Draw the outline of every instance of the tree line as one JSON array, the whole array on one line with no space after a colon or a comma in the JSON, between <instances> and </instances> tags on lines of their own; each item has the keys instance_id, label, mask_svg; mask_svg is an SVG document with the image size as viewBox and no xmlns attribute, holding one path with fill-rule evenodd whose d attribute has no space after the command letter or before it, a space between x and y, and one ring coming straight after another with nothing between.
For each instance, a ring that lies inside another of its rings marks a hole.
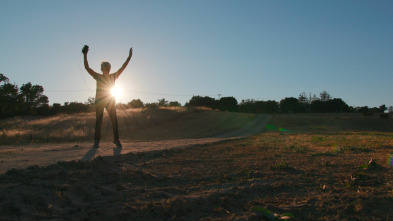
<instances>
[{"instance_id":1,"label":"tree line","mask_svg":"<svg viewBox=\"0 0 393 221\"><path fill-rule=\"evenodd\" d=\"M214 110L235 112L272 114L273 113L321 113L344 112L377 113L384 113L388 108L384 105L371 108L367 106L357 107L348 106L341 98L332 98L328 92L322 91L319 97L303 92L297 98L293 97L287 97L278 102L273 100L266 100L268 101L249 99L243 100L239 103L234 97L222 97L217 99L207 96L194 96L183 106L188 107L207 107ZM52 115L62 113L71 113L90 112L94 111L94 106L95 100L91 96L85 103L77 102L65 102L62 106L59 102L49 106L49 99L44 93L44 88L39 85L34 85L30 82L24 84L19 88L16 84L12 84L6 76L0 73L0 118L4 118L21 115ZM139 99L134 99L127 103L117 103L117 109L140 108L177 107L182 106L178 101L169 101L163 98L156 102L148 103L144 103ZM393 107L389 107L389 112L393 112Z\"/></svg>"},{"instance_id":2,"label":"tree line","mask_svg":"<svg viewBox=\"0 0 393 221\"><path fill-rule=\"evenodd\" d=\"M9 79L4 75L0 73L0 114L1 118L19 115L32 115L40 113L49 108L48 101L49 103L48 97L43 94L44 90L42 86L38 85L34 85L30 82L23 84L20 88L15 84L10 83Z\"/></svg>"},{"instance_id":3,"label":"tree line","mask_svg":"<svg viewBox=\"0 0 393 221\"><path fill-rule=\"evenodd\" d=\"M219 99L215 99L207 96L204 97L200 96L193 96L186 106L196 107L197 106L203 106L222 111L233 111L249 113L262 113L266 114L279 113L331 113L348 112L371 113L383 113L388 109L385 104L378 107L369 108L368 106L356 107L350 106L340 98L332 98L330 94L326 91L321 92L319 98L315 95L311 96L312 95L307 96L305 92L301 93L298 98L290 97L285 98L278 102L273 100L266 100L268 101L248 99L242 100L239 104L234 97L223 97ZM393 107L389 107L389 112L393 112Z\"/></svg>"}]
</instances>

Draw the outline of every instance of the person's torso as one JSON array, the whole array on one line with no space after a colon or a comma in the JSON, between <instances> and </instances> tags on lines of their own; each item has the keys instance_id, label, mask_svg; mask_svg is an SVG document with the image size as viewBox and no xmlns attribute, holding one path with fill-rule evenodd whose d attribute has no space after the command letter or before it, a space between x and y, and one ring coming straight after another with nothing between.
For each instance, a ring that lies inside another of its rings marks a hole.
<instances>
[{"instance_id":1,"label":"person's torso","mask_svg":"<svg viewBox=\"0 0 393 221\"><path fill-rule=\"evenodd\" d=\"M97 83L96 88L96 99L99 98L112 98L111 90L115 85L115 74L105 75L100 75L102 74L98 75L97 76L95 79Z\"/></svg>"}]
</instances>

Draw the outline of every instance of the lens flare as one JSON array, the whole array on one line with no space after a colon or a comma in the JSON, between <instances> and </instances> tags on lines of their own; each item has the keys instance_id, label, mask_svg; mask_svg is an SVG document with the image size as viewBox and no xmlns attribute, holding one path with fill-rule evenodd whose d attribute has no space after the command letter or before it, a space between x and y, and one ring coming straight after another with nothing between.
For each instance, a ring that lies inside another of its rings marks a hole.
<instances>
[{"instance_id":1,"label":"lens flare","mask_svg":"<svg viewBox=\"0 0 393 221\"><path fill-rule=\"evenodd\" d=\"M265 127L269 130L276 130L277 129L274 125L270 125L268 123Z\"/></svg>"},{"instance_id":2,"label":"lens flare","mask_svg":"<svg viewBox=\"0 0 393 221\"><path fill-rule=\"evenodd\" d=\"M118 86L116 86L110 90L112 91L111 92L112 96L113 96L117 99L121 97L122 93L121 87L120 89Z\"/></svg>"},{"instance_id":3,"label":"lens flare","mask_svg":"<svg viewBox=\"0 0 393 221\"><path fill-rule=\"evenodd\" d=\"M266 126L265 124L265 128L269 130L277 130L281 132L290 133L291 133L291 131L287 129L283 128L277 128L276 126L267 124Z\"/></svg>"},{"instance_id":4,"label":"lens flare","mask_svg":"<svg viewBox=\"0 0 393 221\"><path fill-rule=\"evenodd\" d=\"M392 169L393 167L393 154L389 154L388 157L387 161L388 167L389 165Z\"/></svg>"},{"instance_id":5,"label":"lens flare","mask_svg":"<svg viewBox=\"0 0 393 221\"><path fill-rule=\"evenodd\" d=\"M283 128L279 128L279 131L282 132L291 133L291 131L287 129Z\"/></svg>"}]
</instances>

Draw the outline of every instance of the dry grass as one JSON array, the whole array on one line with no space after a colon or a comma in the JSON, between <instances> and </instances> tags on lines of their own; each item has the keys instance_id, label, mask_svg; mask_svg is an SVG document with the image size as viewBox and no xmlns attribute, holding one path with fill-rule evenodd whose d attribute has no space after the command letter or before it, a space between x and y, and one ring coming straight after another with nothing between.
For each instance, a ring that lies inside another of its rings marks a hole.
<instances>
[{"instance_id":1,"label":"dry grass","mask_svg":"<svg viewBox=\"0 0 393 221\"><path fill-rule=\"evenodd\" d=\"M257 115L236 113L222 113L209 110L205 108L189 109L181 107L175 108L139 109L117 110L118 117L120 136L122 140L153 140L174 139L191 138L212 137L242 128L248 123L254 120ZM95 122L95 113L83 113L81 114L64 114L48 117L17 117L0 121L0 145L9 144L40 143L68 142L81 141L93 141ZM102 139L105 141L111 141L113 136L111 123L108 114L104 111L104 119L102 129Z\"/></svg>"}]
</instances>

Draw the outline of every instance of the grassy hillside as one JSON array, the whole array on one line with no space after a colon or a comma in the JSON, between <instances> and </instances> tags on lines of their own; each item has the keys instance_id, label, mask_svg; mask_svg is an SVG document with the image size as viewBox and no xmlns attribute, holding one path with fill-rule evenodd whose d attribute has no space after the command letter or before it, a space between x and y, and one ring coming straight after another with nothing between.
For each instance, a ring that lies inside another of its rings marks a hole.
<instances>
[{"instance_id":1,"label":"grassy hillside","mask_svg":"<svg viewBox=\"0 0 393 221\"><path fill-rule=\"evenodd\" d=\"M118 119L121 140L153 140L229 136L249 135L253 132L250 127L256 132L262 131L265 127L256 119L262 115L227 112L219 112L200 109L170 108L162 109L140 109L118 110ZM93 141L95 121L95 113L82 113L80 114L64 114L47 117L16 117L0 121L0 144L12 144L58 142ZM270 129L281 128L296 133L310 132L317 133L364 131L393 131L392 119L381 119L377 116L366 117L360 114L347 114L303 114L273 115L269 121ZM112 141L112 127L108 116L105 111L102 132L102 141Z\"/></svg>"},{"instance_id":2,"label":"grassy hillside","mask_svg":"<svg viewBox=\"0 0 393 221\"><path fill-rule=\"evenodd\" d=\"M359 113L329 113L325 114L285 114L272 116L270 124L277 127L286 128L295 133L322 133L345 132L377 131L384 132L393 132L393 120L391 117L388 119L380 119L379 115L369 116L364 116Z\"/></svg>"},{"instance_id":3,"label":"grassy hillside","mask_svg":"<svg viewBox=\"0 0 393 221\"><path fill-rule=\"evenodd\" d=\"M122 140L153 140L172 139L209 137L218 136L244 127L255 119L258 115L226 112L218 112L200 109L171 108L173 109L140 109L118 110L118 117L120 136ZM12 144L58 142L89 141L93 140L94 129L95 125L95 113L82 113L80 114L64 114L47 117L17 117L0 121L0 144ZM105 141L111 141L113 136L111 123L105 111L102 132L102 139Z\"/></svg>"}]
</instances>

